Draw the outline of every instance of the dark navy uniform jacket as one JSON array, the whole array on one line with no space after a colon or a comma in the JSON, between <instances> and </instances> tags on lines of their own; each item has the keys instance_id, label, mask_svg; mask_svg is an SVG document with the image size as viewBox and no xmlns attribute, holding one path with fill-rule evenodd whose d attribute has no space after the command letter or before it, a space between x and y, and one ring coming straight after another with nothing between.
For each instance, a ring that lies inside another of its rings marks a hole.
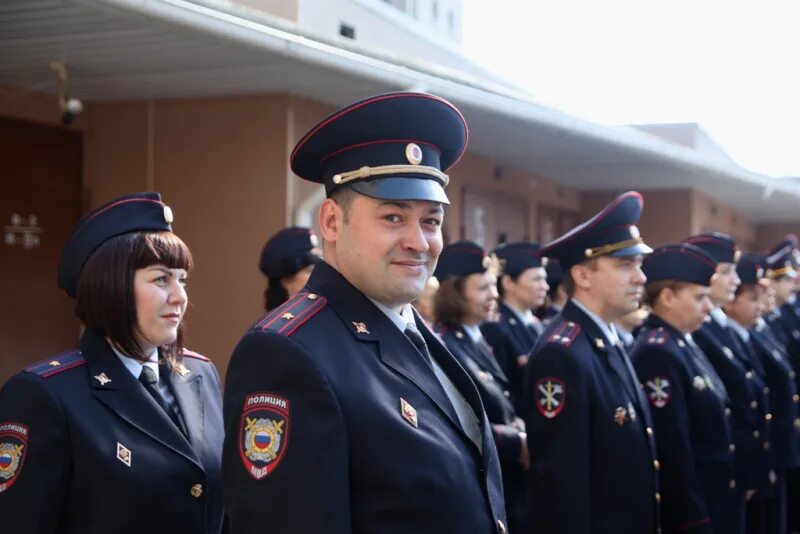
<instances>
[{"instance_id":1,"label":"dark navy uniform jacket","mask_svg":"<svg viewBox=\"0 0 800 534\"><path fill-rule=\"evenodd\" d=\"M786 303L779 308L779 313L771 314L766 320L770 327L775 337L784 348L794 371L795 388L800 392L800 316L796 307L789 303Z\"/></svg>"},{"instance_id":2,"label":"dark navy uniform jacket","mask_svg":"<svg viewBox=\"0 0 800 534\"><path fill-rule=\"evenodd\" d=\"M774 337L765 323L761 323L750 331L752 344L764 371L767 386L771 418L770 431L772 452L774 464L777 469L790 469L800 466L800 421L798 413L798 402L800 402L795 383L795 373L783 348Z\"/></svg>"},{"instance_id":3,"label":"dark navy uniform jacket","mask_svg":"<svg viewBox=\"0 0 800 534\"><path fill-rule=\"evenodd\" d=\"M601 328L583 311L570 300L558 319L545 330L539 346L529 360L526 381L526 395L530 408L526 415L531 463L529 494L529 533L534 534L649 533L657 532L659 495L655 443L647 402L627 357L618 347L609 347Z\"/></svg>"},{"instance_id":4,"label":"dark navy uniform jacket","mask_svg":"<svg viewBox=\"0 0 800 534\"><path fill-rule=\"evenodd\" d=\"M758 374L753 369L753 361L738 348L732 333L721 326L716 320L709 318L692 336L714 367L726 387L730 401L731 423L736 451L737 475L737 486L741 492L754 488L761 497L767 497L771 491L771 484L769 479L770 459L768 450L769 428L766 418L768 411L768 400L764 392L765 384Z\"/></svg>"},{"instance_id":5,"label":"dark navy uniform jacket","mask_svg":"<svg viewBox=\"0 0 800 534\"><path fill-rule=\"evenodd\" d=\"M519 435L523 425L511 401L508 381L503 373L486 343L476 344L462 327L443 331L442 338L450 352L455 356L473 380L480 394L493 434L502 470L503 484L508 516L512 525L523 519L525 502L525 475L520 462L521 443Z\"/></svg>"},{"instance_id":6,"label":"dark navy uniform jacket","mask_svg":"<svg viewBox=\"0 0 800 534\"><path fill-rule=\"evenodd\" d=\"M723 384L719 383L698 347L694 346L678 331L655 314L651 314L639 334L632 353L632 360L650 402L657 440L658 457L661 464L660 478L663 497L661 515L664 532L742 533L742 501L736 486L735 447L726 410L727 396Z\"/></svg>"},{"instance_id":7,"label":"dark navy uniform jacket","mask_svg":"<svg viewBox=\"0 0 800 534\"><path fill-rule=\"evenodd\" d=\"M186 438L102 338L87 330L78 350L47 359L10 378L0 393L0 442L22 446L23 461L17 464L16 475L0 494L0 531L11 534L69 533L73 534L220 533L223 521L220 463L223 436L220 380L212 363L196 353L185 352L182 363L168 378L189 434Z\"/></svg>"},{"instance_id":8,"label":"dark navy uniform jacket","mask_svg":"<svg viewBox=\"0 0 800 534\"><path fill-rule=\"evenodd\" d=\"M499 356L498 360L510 382L512 397L516 401L521 398L525 366L519 366L518 357L530 355L543 329L540 320L534 316L535 324L531 326L525 324L509 306L501 302L499 306L500 317L497 322L486 322L480 328L489 344L495 349L495 353ZM521 404L515 404L518 410L521 409ZM503 342L507 343L506 348L502 349Z\"/></svg>"},{"instance_id":9,"label":"dark navy uniform jacket","mask_svg":"<svg viewBox=\"0 0 800 534\"><path fill-rule=\"evenodd\" d=\"M224 408L227 433L223 454L223 476L231 533L417 533L422 532L493 533L506 531L499 461L479 394L466 372L417 315L416 323L433 357L450 379L477 417L482 434L480 449L465 433L445 391L431 367L406 336L373 303L324 261L313 272L305 289L251 328L235 348L227 375Z\"/></svg>"}]
</instances>

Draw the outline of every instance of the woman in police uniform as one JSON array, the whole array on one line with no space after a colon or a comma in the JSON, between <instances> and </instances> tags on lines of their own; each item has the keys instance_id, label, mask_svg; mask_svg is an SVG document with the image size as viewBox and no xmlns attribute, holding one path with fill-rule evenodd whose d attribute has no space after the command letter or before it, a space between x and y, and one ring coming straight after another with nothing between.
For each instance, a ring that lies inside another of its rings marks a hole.
<instances>
[{"instance_id":1,"label":"woman in police uniform","mask_svg":"<svg viewBox=\"0 0 800 534\"><path fill-rule=\"evenodd\" d=\"M476 384L491 426L501 465L509 531L514 533L524 515L525 495L525 480L524 471L528 465L527 441L524 422L517 414L511 401L510 384L499 364L495 353L505 345L513 356L513 348L510 341L492 349L483 336L480 327L487 319L492 311L498 296L496 289L496 276L492 258L478 245L470 241L461 241L444 247L434 275L441 282L434 301L435 316L442 339Z\"/></svg>"},{"instance_id":2,"label":"woman in police uniform","mask_svg":"<svg viewBox=\"0 0 800 534\"><path fill-rule=\"evenodd\" d=\"M321 259L317 238L309 228L299 227L289 227L278 232L269 239L263 248L260 263L260 270L268 279L268 286L264 293L266 312L274 309L282 304L301 289L306 283L314 267Z\"/></svg>"},{"instance_id":3,"label":"woman in police uniform","mask_svg":"<svg viewBox=\"0 0 800 534\"><path fill-rule=\"evenodd\" d=\"M59 271L59 286L76 300L76 312L85 329L78 348L40 361L11 378L0 391L0 515L3 532L32 534L47 533L220 533L223 521L220 474L220 456L223 437L219 375L206 357L182 348L182 319L188 303L184 285L193 260L187 246L171 231L172 213L156 193L139 193L118 198L88 213L78 224L63 249Z\"/></svg>"}]
</instances>

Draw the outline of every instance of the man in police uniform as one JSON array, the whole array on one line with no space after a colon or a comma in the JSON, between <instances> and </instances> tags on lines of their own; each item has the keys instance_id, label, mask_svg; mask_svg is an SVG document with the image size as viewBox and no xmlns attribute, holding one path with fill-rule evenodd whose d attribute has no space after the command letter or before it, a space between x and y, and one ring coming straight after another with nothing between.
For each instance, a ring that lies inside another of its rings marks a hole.
<instances>
[{"instance_id":1,"label":"man in police uniform","mask_svg":"<svg viewBox=\"0 0 800 534\"><path fill-rule=\"evenodd\" d=\"M441 227L448 176L442 172L457 162L465 149L468 132L463 117L450 103L434 96L415 93L395 93L370 98L340 110L311 129L297 144L291 156L291 168L302 178L324 184L328 196L318 212L325 260L317 265L305 289L254 325L236 347L228 370L224 406L226 437L223 453L223 476L231 533L265 532L284 533L419 532L488 533L506 531L499 462L479 395L468 375L408 304L419 295L435 267L442 245Z\"/></svg>"},{"instance_id":2,"label":"man in police uniform","mask_svg":"<svg viewBox=\"0 0 800 534\"><path fill-rule=\"evenodd\" d=\"M537 534L654 533L658 528L658 465L647 403L627 356L611 323L619 317L637 308L642 297L645 278L640 268L643 255L652 251L641 238L636 227L643 206L640 193L630 192L622 195L591 219L544 247L541 252L542 256L558 258L563 268L570 300L557 318L546 330L528 365L525 391L530 407L526 415L531 467L529 478L529 532Z\"/></svg>"}]
</instances>

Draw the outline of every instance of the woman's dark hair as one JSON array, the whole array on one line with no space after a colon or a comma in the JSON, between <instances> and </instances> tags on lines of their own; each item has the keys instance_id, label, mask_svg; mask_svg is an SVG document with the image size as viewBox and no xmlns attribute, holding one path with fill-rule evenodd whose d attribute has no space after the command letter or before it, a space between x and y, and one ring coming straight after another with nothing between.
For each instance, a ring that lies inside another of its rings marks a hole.
<instances>
[{"instance_id":1,"label":"woman's dark hair","mask_svg":"<svg viewBox=\"0 0 800 534\"><path fill-rule=\"evenodd\" d=\"M191 270L193 263L190 251L180 238L171 232L161 231L157 232L136 232L120 235L107 240L94 251L84 265L78 280L76 298L76 314L83 324L98 335L110 338L118 350L144 362L147 358L135 337L136 332L141 335L138 326L134 288L134 278L136 270L160 263L169 268ZM160 347L161 357L172 363L180 361L183 349L183 322L179 325L177 339L172 344Z\"/></svg>"},{"instance_id":2,"label":"woman's dark hair","mask_svg":"<svg viewBox=\"0 0 800 534\"><path fill-rule=\"evenodd\" d=\"M268 278L268 286L264 293L265 301L265 310L270 311L276 308L288 300L289 297L288 292L279 278Z\"/></svg>"},{"instance_id":3,"label":"woman's dark hair","mask_svg":"<svg viewBox=\"0 0 800 534\"><path fill-rule=\"evenodd\" d=\"M508 276L514 283L518 282L519 278L526 271L522 271L514 275L506 274L501 274L497 277L496 286L498 294L499 299L503 299L504 295L503 280L505 276Z\"/></svg>"},{"instance_id":4,"label":"woman's dark hair","mask_svg":"<svg viewBox=\"0 0 800 534\"><path fill-rule=\"evenodd\" d=\"M645 303L649 304L651 308L657 304L657 301L662 291L669 288L671 291L676 292L687 286L691 285L690 283L676 280L662 280L646 284L645 289Z\"/></svg>"},{"instance_id":5,"label":"woman's dark hair","mask_svg":"<svg viewBox=\"0 0 800 534\"><path fill-rule=\"evenodd\" d=\"M436 323L449 328L454 328L460 326L467 303L463 292L466 277L456 277L446 279L440 282L439 288L434 298L434 314Z\"/></svg>"}]
</instances>

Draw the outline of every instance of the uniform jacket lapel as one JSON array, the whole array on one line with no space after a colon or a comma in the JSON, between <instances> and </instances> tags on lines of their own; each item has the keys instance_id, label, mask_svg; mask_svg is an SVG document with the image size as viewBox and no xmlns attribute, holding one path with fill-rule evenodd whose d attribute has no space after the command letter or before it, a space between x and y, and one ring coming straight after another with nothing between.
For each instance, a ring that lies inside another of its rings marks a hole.
<instances>
[{"instance_id":1,"label":"uniform jacket lapel","mask_svg":"<svg viewBox=\"0 0 800 534\"><path fill-rule=\"evenodd\" d=\"M443 414L444 418L458 430L467 442L478 450L466 434L448 397L430 365L418 352L411 341L399 330L395 324L362 293L353 286L336 271L324 262L320 262L315 268L307 286L308 290L321 294L328 300L328 305L360 341L378 344L379 357L384 364L411 382L427 396ZM464 380L458 379L451 373L453 365L440 354L439 347L443 348L440 341L432 335L421 319L415 314L418 329L425 339L430 352L468 401L470 401L464 389ZM482 408L475 413L479 418L483 412ZM467 381L466 373L461 369ZM454 359L454 364L460 368Z\"/></svg>"},{"instance_id":2,"label":"uniform jacket lapel","mask_svg":"<svg viewBox=\"0 0 800 534\"><path fill-rule=\"evenodd\" d=\"M183 375L174 369L169 372L168 379L186 427L187 437L194 448L198 448L203 443L204 429L204 410L203 397L201 393L203 376L192 372L184 366L179 369L185 370Z\"/></svg>"},{"instance_id":3,"label":"uniform jacket lapel","mask_svg":"<svg viewBox=\"0 0 800 534\"><path fill-rule=\"evenodd\" d=\"M161 408L138 381L129 372L103 339L87 329L81 341L81 350L87 362L92 393L97 399L120 417L137 429L201 467L200 462L189 443Z\"/></svg>"}]
</instances>

